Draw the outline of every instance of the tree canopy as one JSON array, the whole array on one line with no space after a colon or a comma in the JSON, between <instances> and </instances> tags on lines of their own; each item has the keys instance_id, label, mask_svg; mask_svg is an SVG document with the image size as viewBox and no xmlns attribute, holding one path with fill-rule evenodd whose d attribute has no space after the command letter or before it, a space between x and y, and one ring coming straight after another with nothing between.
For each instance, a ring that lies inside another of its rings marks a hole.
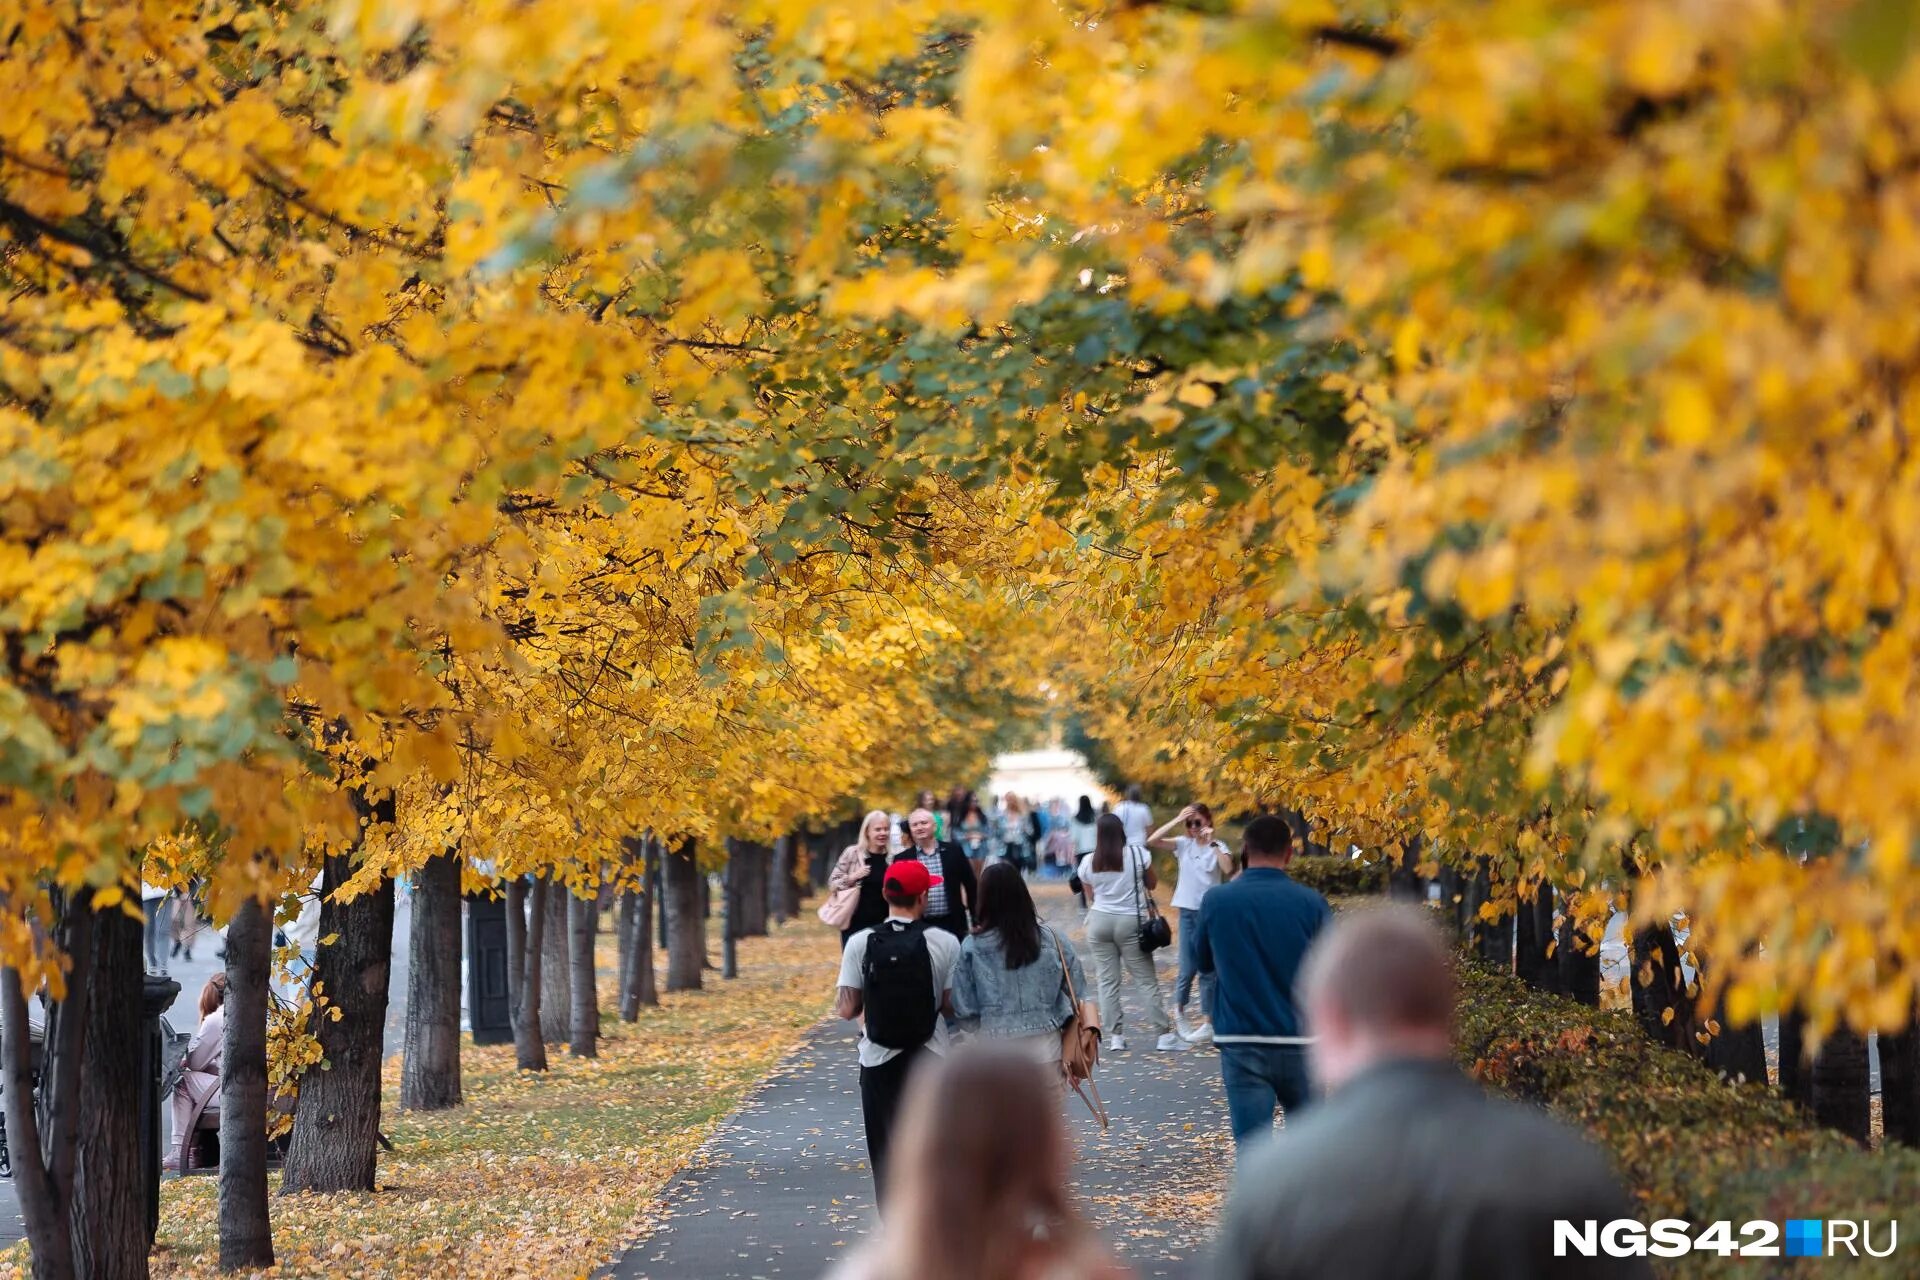
<instances>
[{"instance_id":1,"label":"tree canopy","mask_svg":"<svg viewBox=\"0 0 1920 1280\"><path fill-rule=\"evenodd\" d=\"M49 892L89 891L111 907L191 829L218 908L308 882L316 851L352 846L369 881L458 843L474 867L593 876L633 831L764 837L927 782L981 773L999 726L1031 716L1034 675L1066 685L1129 772L1248 801L1299 805L1365 848L1496 863L1504 884L1619 890L1644 876L1644 910L1692 909L1744 1014L1796 1000L1823 1026L1904 1023L1920 958L1914 839L1916 473L1906 423L1914 385L1919 65L1906 6L1881 0L1432 4L867 2L87 5L26 0L1 59L0 262L9 298L0 332L1 956L38 975ZM395 792L393 829L364 840L351 791Z\"/></svg>"}]
</instances>

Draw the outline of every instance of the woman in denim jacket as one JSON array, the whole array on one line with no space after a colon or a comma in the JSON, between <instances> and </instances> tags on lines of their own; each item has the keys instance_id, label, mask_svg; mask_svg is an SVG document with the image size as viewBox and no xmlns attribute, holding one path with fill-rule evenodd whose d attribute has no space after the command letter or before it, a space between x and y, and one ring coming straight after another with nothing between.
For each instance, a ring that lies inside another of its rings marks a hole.
<instances>
[{"instance_id":1,"label":"woman in denim jacket","mask_svg":"<svg viewBox=\"0 0 1920 1280\"><path fill-rule=\"evenodd\" d=\"M1018 868L1005 860L989 863L980 877L974 932L964 941L951 981L953 1013L984 1038L1002 1041L1041 1062L1059 1065L1061 1031L1075 1011L1060 967L1063 954L1077 992L1087 989L1079 958L1066 938L1039 921L1035 905Z\"/></svg>"}]
</instances>

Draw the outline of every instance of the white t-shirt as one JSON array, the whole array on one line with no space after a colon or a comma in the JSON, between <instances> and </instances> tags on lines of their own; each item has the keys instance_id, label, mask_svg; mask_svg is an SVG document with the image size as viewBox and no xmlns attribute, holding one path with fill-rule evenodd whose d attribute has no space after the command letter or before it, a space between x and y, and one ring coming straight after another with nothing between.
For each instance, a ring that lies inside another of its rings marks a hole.
<instances>
[{"instance_id":1,"label":"white t-shirt","mask_svg":"<svg viewBox=\"0 0 1920 1280\"><path fill-rule=\"evenodd\" d=\"M944 929L933 928L924 930L929 951L933 978L932 996L937 1006L944 1002L951 985L951 976L960 952L960 941ZM864 992L864 956L872 929L864 929L850 937L844 951L837 986ZM877 1067L897 1057L901 1051L874 1044L865 1036L863 1018L863 1033L859 1043L859 1062L862 1067ZM949 1039L945 1017L936 1017L934 1033L926 1045L931 1051L943 1055L948 1051Z\"/></svg>"},{"instance_id":2,"label":"white t-shirt","mask_svg":"<svg viewBox=\"0 0 1920 1280\"><path fill-rule=\"evenodd\" d=\"M1203 845L1189 837L1181 836L1174 841L1174 850L1178 865L1178 877L1171 903L1173 908L1183 910L1199 910L1204 893L1221 882L1218 854L1227 851L1227 847L1218 841Z\"/></svg>"},{"instance_id":3,"label":"white t-shirt","mask_svg":"<svg viewBox=\"0 0 1920 1280\"><path fill-rule=\"evenodd\" d=\"M1093 851L1097 842L1097 822L1081 822L1077 819L1072 819L1069 824L1074 850L1077 855L1083 855Z\"/></svg>"},{"instance_id":4,"label":"white t-shirt","mask_svg":"<svg viewBox=\"0 0 1920 1280\"><path fill-rule=\"evenodd\" d=\"M1123 853L1122 870L1107 872L1094 872L1092 868L1095 854L1089 854L1081 860L1076 872L1082 882L1093 888L1093 911L1131 917L1144 910L1144 903L1140 896L1145 871L1151 864L1151 855L1143 846L1129 846Z\"/></svg>"},{"instance_id":5,"label":"white t-shirt","mask_svg":"<svg viewBox=\"0 0 1920 1280\"><path fill-rule=\"evenodd\" d=\"M1127 842L1131 845L1145 845L1151 828L1151 811L1147 805L1138 801L1125 801L1116 808L1115 813L1120 819L1125 829Z\"/></svg>"}]
</instances>

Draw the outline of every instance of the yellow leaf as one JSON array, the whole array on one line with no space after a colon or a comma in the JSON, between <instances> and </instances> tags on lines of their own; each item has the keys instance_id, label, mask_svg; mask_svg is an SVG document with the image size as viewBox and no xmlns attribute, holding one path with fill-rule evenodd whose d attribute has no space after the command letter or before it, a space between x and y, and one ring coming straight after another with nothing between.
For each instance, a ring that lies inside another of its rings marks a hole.
<instances>
[{"instance_id":1,"label":"yellow leaf","mask_svg":"<svg viewBox=\"0 0 1920 1280\"><path fill-rule=\"evenodd\" d=\"M1714 409L1706 392L1698 382L1691 379L1679 379L1670 385L1666 393L1663 416L1666 435L1673 443L1685 447L1698 447L1706 445L1712 436L1714 424Z\"/></svg>"}]
</instances>

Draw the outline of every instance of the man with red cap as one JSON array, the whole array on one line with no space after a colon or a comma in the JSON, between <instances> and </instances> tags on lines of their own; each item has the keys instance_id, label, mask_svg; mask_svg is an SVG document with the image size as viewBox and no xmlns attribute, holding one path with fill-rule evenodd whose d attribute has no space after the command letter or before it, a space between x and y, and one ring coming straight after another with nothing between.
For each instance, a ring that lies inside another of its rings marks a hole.
<instances>
[{"instance_id":1,"label":"man with red cap","mask_svg":"<svg viewBox=\"0 0 1920 1280\"><path fill-rule=\"evenodd\" d=\"M913 1064L927 1053L946 1054L949 1042L944 1014L948 1007L951 976L960 951L960 941L943 929L930 929L923 923L929 891L943 882L918 861L906 858L887 867L881 891L890 911L886 921L852 935L843 951L835 1010L842 1019L863 1018L863 1034L859 1044L861 1099L877 1202L884 1195L886 1158L892 1130Z\"/></svg>"}]
</instances>

